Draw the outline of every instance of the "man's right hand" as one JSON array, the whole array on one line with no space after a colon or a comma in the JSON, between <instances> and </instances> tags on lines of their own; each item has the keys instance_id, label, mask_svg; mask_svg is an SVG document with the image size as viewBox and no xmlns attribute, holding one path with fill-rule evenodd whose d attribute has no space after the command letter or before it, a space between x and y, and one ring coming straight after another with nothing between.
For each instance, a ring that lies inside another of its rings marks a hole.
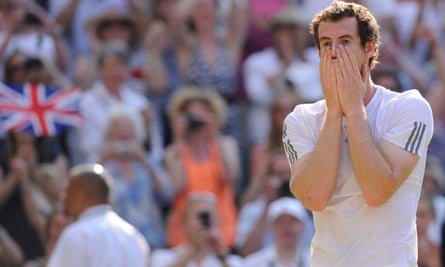
<instances>
[{"instance_id":1,"label":"man's right hand","mask_svg":"<svg viewBox=\"0 0 445 267\"><path fill-rule=\"evenodd\" d=\"M335 60L337 60L336 55L332 52L331 48L325 47L320 47L320 78L324 96L325 96L326 104L328 112L335 114L341 117L343 115L343 111L340 102L338 92L338 85L336 77L336 73Z\"/></svg>"}]
</instances>

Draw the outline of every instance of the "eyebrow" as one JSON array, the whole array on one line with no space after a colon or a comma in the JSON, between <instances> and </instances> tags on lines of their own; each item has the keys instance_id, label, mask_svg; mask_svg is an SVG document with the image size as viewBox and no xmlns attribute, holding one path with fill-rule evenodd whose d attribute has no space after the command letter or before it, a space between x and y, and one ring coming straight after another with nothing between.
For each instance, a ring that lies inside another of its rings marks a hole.
<instances>
[{"instance_id":1,"label":"eyebrow","mask_svg":"<svg viewBox=\"0 0 445 267\"><path fill-rule=\"evenodd\" d=\"M354 36L350 34L345 34L340 36L339 35L338 39L351 38L355 37ZM334 38L326 37L320 37L319 40L320 41L330 40Z\"/></svg>"}]
</instances>

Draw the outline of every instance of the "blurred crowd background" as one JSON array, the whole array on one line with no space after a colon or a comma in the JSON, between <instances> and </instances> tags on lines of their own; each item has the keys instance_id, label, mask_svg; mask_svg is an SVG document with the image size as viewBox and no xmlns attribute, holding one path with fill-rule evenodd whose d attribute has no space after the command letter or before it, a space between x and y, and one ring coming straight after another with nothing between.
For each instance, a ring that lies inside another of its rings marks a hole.
<instances>
[{"instance_id":1,"label":"blurred crowd background","mask_svg":"<svg viewBox=\"0 0 445 267\"><path fill-rule=\"evenodd\" d=\"M323 97L319 80L317 51L309 33L309 25L313 16L332 0L0 0L0 81L7 86L38 84L63 89L80 88L79 112L84 118L80 125L46 136L27 131L8 129L0 121L0 266L43 266L64 226L71 220L63 214L63 197L68 169L80 163L95 162L103 164L114 177L113 206L118 213L141 231L151 248L155 267L176 255L161 253L182 246L198 244L203 240L194 240L183 213L190 212L189 200L196 191L209 192L216 198L214 213L222 243L231 253L245 261L245 266L260 266L254 259L275 243L299 251L302 260L307 253L313 229L310 213L288 203L290 170L281 141L282 121L296 104L318 101ZM372 72L374 82L397 92L417 88L431 104L435 123L434 137L430 147L418 216L419 250L419 266L442 266L445 207L445 44L445 0L363 0L358 2L368 7L379 21L381 28L380 63ZM278 215L288 215L287 221L280 220Z\"/></svg>"}]
</instances>

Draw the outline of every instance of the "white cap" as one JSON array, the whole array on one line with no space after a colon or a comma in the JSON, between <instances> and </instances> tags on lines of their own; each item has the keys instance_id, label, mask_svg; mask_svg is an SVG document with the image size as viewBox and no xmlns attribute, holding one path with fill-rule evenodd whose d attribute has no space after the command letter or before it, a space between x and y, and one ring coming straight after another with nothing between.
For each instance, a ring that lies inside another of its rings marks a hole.
<instances>
[{"instance_id":1,"label":"white cap","mask_svg":"<svg viewBox=\"0 0 445 267\"><path fill-rule=\"evenodd\" d=\"M306 210L300 201L294 198L290 197L281 197L271 203L268 209L268 217L272 222L280 216L286 214L292 216L305 224L308 218Z\"/></svg>"}]
</instances>

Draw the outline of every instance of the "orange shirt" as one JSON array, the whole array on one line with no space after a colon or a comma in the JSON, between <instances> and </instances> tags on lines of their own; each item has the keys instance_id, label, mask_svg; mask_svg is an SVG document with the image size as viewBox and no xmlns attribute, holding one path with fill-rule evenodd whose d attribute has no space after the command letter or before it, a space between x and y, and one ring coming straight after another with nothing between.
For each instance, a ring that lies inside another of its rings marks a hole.
<instances>
[{"instance_id":1,"label":"orange shirt","mask_svg":"<svg viewBox=\"0 0 445 267\"><path fill-rule=\"evenodd\" d=\"M186 239L182 225L182 216L185 204L189 193L196 191L205 191L214 193L217 199L218 212L221 234L225 246L232 247L236 231L237 209L235 204L235 200L232 185L226 183L224 177L225 173L222 162L218 145L216 142L209 142L209 158L204 161L198 161L191 155L189 150L184 146L179 148L180 157L183 163L184 169L185 185L183 190L177 194L173 201L172 208L167 225L167 244L171 247L186 243Z\"/></svg>"}]
</instances>

